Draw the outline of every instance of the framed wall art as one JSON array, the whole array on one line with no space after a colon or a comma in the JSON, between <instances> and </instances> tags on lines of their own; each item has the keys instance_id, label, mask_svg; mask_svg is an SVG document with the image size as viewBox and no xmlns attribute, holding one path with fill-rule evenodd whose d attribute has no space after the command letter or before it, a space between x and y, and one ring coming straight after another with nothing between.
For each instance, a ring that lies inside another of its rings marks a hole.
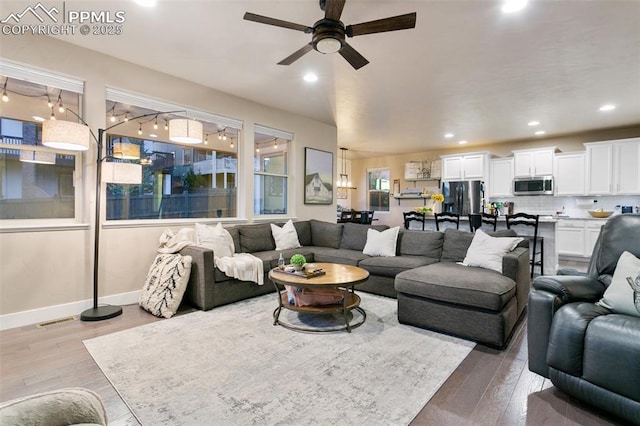
<instances>
[{"instance_id":1,"label":"framed wall art","mask_svg":"<svg viewBox=\"0 0 640 426\"><path fill-rule=\"evenodd\" d=\"M319 150L313 148L305 147L305 170L304 193L304 204L308 204L329 205L333 203L333 153Z\"/></svg>"}]
</instances>

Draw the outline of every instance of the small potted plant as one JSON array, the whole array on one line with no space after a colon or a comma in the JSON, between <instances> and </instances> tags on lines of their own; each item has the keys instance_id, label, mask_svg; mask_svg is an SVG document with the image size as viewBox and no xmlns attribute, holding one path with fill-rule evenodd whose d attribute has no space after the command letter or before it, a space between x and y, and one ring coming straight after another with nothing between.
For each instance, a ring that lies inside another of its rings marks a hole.
<instances>
[{"instance_id":1,"label":"small potted plant","mask_svg":"<svg viewBox=\"0 0 640 426\"><path fill-rule=\"evenodd\" d=\"M299 254L295 254L291 257L290 262L294 267L296 271L301 271L303 267L306 262L306 258L303 255Z\"/></svg>"}]
</instances>

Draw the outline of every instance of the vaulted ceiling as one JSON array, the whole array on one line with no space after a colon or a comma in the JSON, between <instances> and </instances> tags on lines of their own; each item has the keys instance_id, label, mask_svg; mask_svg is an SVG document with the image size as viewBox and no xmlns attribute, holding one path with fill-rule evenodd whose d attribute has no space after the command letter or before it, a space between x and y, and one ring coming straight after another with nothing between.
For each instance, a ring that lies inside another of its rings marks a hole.
<instances>
[{"instance_id":1,"label":"vaulted ceiling","mask_svg":"<svg viewBox=\"0 0 640 426\"><path fill-rule=\"evenodd\" d=\"M316 0L235 0L195 1L159 0L156 7L146 9L130 1L101 2L99 7L127 11L123 34L116 36L64 36L60 39L270 106L336 125L338 130L338 144L357 156L413 152L453 146L463 138L471 146L533 137L534 131L543 129L547 136L640 123L640 0L583 1L571 0L532 0L520 13L502 14L501 1L455 0L408 1L404 0L347 0L341 21L351 24L417 11L416 29L353 37L347 41L371 63L356 71L338 54L323 55L313 50L288 67L276 64L311 40L306 33L242 20L246 11L310 26L324 16ZM318 81L309 85L302 76L311 71L318 75ZM605 103L616 104L616 109L607 113L598 110ZM97 2L73 2L95 9ZM536 128L526 124L533 120L541 122ZM443 137L448 131L456 135L450 139Z\"/></svg>"}]
</instances>

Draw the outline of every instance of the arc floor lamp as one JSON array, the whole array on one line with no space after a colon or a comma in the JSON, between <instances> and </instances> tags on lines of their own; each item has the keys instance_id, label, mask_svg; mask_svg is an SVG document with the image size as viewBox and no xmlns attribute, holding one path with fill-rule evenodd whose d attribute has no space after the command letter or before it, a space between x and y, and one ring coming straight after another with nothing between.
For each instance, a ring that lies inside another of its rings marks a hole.
<instances>
[{"instance_id":1,"label":"arc floor lamp","mask_svg":"<svg viewBox=\"0 0 640 426\"><path fill-rule=\"evenodd\" d=\"M98 279L100 224L100 189L102 181L102 170L103 162L108 159L122 159L128 157L102 156L103 142L105 132L123 123L117 123L104 129L98 129L98 137L93 133L87 123L76 113L71 110L66 109L78 119L81 123L61 120L48 120L43 123L42 144L50 148L78 151L87 151L92 138L97 144L96 182L95 185L95 204L93 282L93 306L81 313L81 321L98 321L113 318L122 314L122 307L113 305L98 305ZM183 119L174 119L169 122L170 140L177 142L194 144L202 142L203 128L201 123L195 120ZM140 184L142 177L142 169L141 164L114 162L109 162L104 181L110 183L119 183ZM144 114L130 119L135 120L158 115L183 113L187 111L168 111L170 112Z\"/></svg>"}]
</instances>

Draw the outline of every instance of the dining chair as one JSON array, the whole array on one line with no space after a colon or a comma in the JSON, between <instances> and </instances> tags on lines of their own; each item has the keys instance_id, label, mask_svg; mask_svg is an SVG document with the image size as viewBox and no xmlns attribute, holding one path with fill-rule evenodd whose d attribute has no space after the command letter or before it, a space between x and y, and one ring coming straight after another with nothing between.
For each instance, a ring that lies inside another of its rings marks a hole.
<instances>
[{"instance_id":1,"label":"dining chair","mask_svg":"<svg viewBox=\"0 0 640 426\"><path fill-rule=\"evenodd\" d=\"M511 215L506 215L506 221L507 229L511 229L511 227L520 225L533 228L533 235L529 234L519 235L529 239L531 248L530 252L531 278L534 274L534 269L537 265L540 269L540 275L544 275L544 238L538 235L539 215L535 215L524 213L518 213Z\"/></svg>"},{"instance_id":2,"label":"dining chair","mask_svg":"<svg viewBox=\"0 0 640 426\"><path fill-rule=\"evenodd\" d=\"M422 227L423 232L425 229L425 213L421 212L414 211L411 211L407 212L403 212L404 221L404 225L405 229L409 229L410 223L410 222L415 221L420 222Z\"/></svg>"},{"instance_id":3,"label":"dining chair","mask_svg":"<svg viewBox=\"0 0 640 426\"><path fill-rule=\"evenodd\" d=\"M497 221L498 217L497 215L493 215L486 213L479 214L468 214L469 219L469 223L471 232L474 232L482 226L482 224L487 224L494 229L491 230L496 232L497 226Z\"/></svg>"},{"instance_id":4,"label":"dining chair","mask_svg":"<svg viewBox=\"0 0 640 426\"><path fill-rule=\"evenodd\" d=\"M456 213L444 212L440 213L434 213L436 228L436 230L440 231L440 224L446 222L450 222L456 224L456 229L460 229L459 228L460 215Z\"/></svg>"}]
</instances>

